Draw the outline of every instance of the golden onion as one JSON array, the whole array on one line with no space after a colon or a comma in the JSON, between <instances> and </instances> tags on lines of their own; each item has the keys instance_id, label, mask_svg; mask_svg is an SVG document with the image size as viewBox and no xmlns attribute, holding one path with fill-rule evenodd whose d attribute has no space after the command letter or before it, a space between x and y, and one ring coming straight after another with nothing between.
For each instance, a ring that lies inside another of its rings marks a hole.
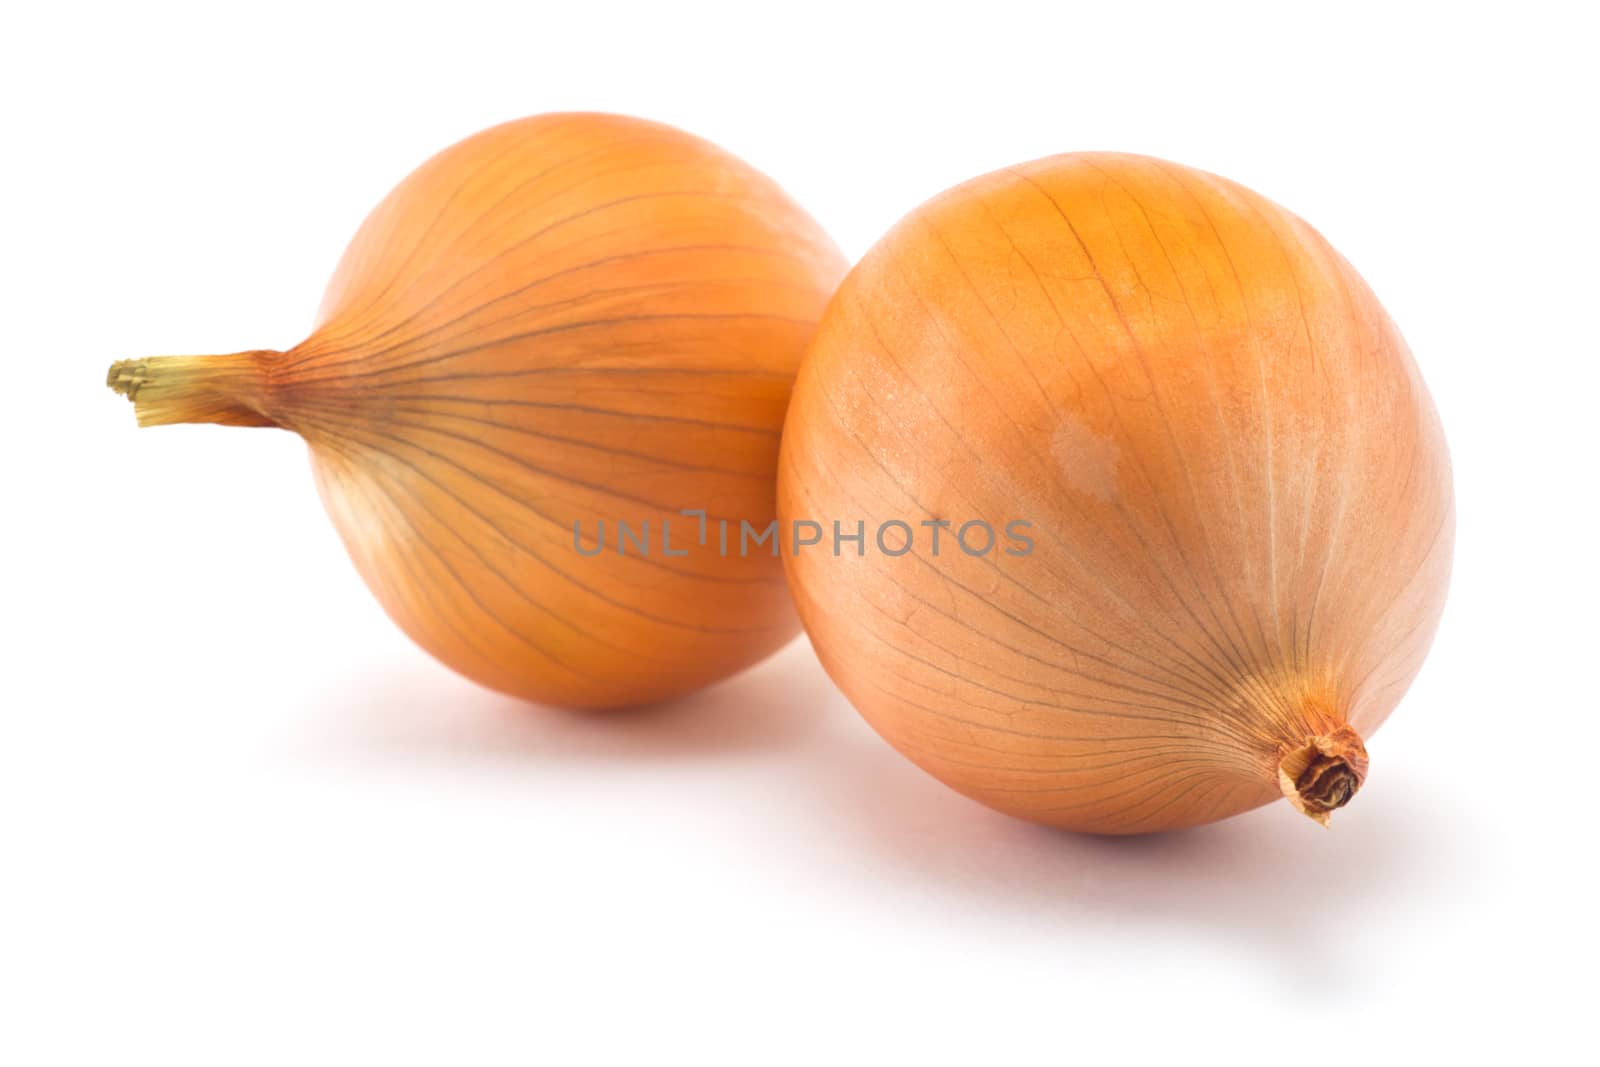
<instances>
[{"instance_id":1,"label":"golden onion","mask_svg":"<svg viewBox=\"0 0 1600 1067\"><path fill-rule=\"evenodd\" d=\"M1451 561L1453 505L1448 449L1431 399L1400 333L1353 268L1306 222L1234 182L1157 159L1078 153L993 172L947 191L902 220L849 275L829 308L794 390L779 466L779 514L783 524L841 522L844 534L784 557L803 620L827 670L876 730L905 755L955 789L1014 816L1079 830L1124 834L1187 826L1243 812L1281 795L1319 822L1350 799L1367 774L1366 745L1418 672L1443 608Z\"/></svg>"},{"instance_id":2,"label":"golden onion","mask_svg":"<svg viewBox=\"0 0 1600 1067\"><path fill-rule=\"evenodd\" d=\"M401 182L363 224L336 270L310 337L287 351L255 350L219 357L158 357L115 364L108 382L133 400L141 425L192 422L289 428L307 440L320 493L361 575L400 627L441 661L485 685L532 700L587 707L640 704L687 692L756 662L798 631L777 558L759 553L725 556L694 541L696 521L681 510L760 525L771 522L780 427L797 363L846 264L819 226L768 178L717 147L664 125L607 114L551 114L498 125L439 153Z\"/></svg>"}]
</instances>

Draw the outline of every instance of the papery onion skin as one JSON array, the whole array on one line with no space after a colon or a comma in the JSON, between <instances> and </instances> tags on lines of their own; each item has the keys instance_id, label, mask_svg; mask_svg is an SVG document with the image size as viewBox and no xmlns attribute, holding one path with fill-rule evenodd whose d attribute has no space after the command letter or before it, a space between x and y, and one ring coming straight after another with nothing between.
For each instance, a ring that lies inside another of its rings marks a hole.
<instances>
[{"instance_id":1,"label":"papery onion skin","mask_svg":"<svg viewBox=\"0 0 1600 1067\"><path fill-rule=\"evenodd\" d=\"M714 145L664 125L612 114L543 114L489 129L440 152L405 179L366 220L337 267L310 337L290 350L127 361L112 368L110 384L134 398L141 424L202 421L291 428L308 440L320 494L360 572L387 611L418 644L465 676L521 698L576 707L614 707L661 701L718 680L768 655L799 631L778 560L762 553L724 556L695 544L697 523L683 508L762 526L772 520L778 437L795 370L828 298L848 265L824 231L771 180ZM616 552L617 521L650 528L649 554ZM589 558L575 548L575 523L587 548L604 522L606 551ZM662 522L671 521L672 552L664 553Z\"/></svg>"},{"instance_id":2,"label":"papery onion skin","mask_svg":"<svg viewBox=\"0 0 1600 1067\"><path fill-rule=\"evenodd\" d=\"M802 618L826 669L875 729L906 756L955 789L1006 813L1069 829L1122 835L1192 826L1247 811L1282 795L1320 823L1351 797L1368 772L1365 745L1416 675L1440 618L1449 577L1454 515L1449 455L1433 404L1401 334L1354 269L1307 223L1255 193L1217 176L1147 157L1099 153L1056 156L989 174L947 191L902 220L851 272L827 311L790 403L779 472L780 521L841 517L854 521L1031 521L1032 554L970 557L950 544L934 559L925 540L906 556L799 551L784 558Z\"/></svg>"}]
</instances>

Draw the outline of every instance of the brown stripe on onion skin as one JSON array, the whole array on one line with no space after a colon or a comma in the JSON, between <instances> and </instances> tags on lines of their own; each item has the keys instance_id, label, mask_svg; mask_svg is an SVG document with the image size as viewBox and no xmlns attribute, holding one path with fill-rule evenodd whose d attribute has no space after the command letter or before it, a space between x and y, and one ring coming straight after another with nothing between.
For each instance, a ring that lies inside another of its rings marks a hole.
<instances>
[{"instance_id":1,"label":"brown stripe on onion skin","mask_svg":"<svg viewBox=\"0 0 1600 1067\"><path fill-rule=\"evenodd\" d=\"M682 508L762 528L772 521L779 437L796 367L847 264L825 232L772 181L714 145L659 124L607 114L559 114L524 119L486 130L436 155L405 179L364 222L334 274L310 337L285 351L253 350L222 357L160 357L116 363L107 382L133 400L141 425L198 422L287 428L306 438L325 506L369 587L404 631L441 661L483 684L530 700L579 707L615 707L666 700L732 674L776 650L799 630L778 560L763 552L720 557L712 546L681 557L661 554L661 524L674 519L674 548L692 547L698 524ZM616 554L617 522L651 527L652 554ZM603 520L608 550L592 559L574 550L574 522L590 542Z\"/></svg>"},{"instance_id":2,"label":"brown stripe on onion skin","mask_svg":"<svg viewBox=\"0 0 1600 1067\"><path fill-rule=\"evenodd\" d=\"M923 528L907 555L789 551L784 561L802 618L826 669L872 726L907 757L961 793L1019 817L1076 830L1121 834L1189 827L1252 809L1281 796L1320 823L1356 796L1368 770L1366 744L1419 670L1443 608L1455 517L1448 454L1439 420L1406 343L1362 279L1309 225L1266 199L1222 178L1147 157L1097 153L1052 157L984 176L942 194L901 221L852 271L830 305L795 386L779 458L779 521L842 516L865 522L951 520L936 558ZM954 547L954 527L972 520L1030 522L1031 554L968 556Z\"/></svg>"}]
</instances>

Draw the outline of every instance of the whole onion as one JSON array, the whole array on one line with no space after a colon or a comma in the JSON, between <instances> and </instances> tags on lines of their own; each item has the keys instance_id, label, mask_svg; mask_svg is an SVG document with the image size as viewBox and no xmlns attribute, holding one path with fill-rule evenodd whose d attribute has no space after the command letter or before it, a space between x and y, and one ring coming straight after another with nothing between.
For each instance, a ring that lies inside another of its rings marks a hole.
<instances>
[{"instance_id":1,"label":"whole onion","mask_svg":"<svg viewBox=\"0 0 1600 1067\"><path fill-rule=\"evenodd\" d=\"M436 658L485 685L535 700L590 708L642 703L684 693L750 665L798 631L776 557L726 554L696 540L696 521L680 511L761 526L772 521L778 437L794 371L846 263L820 227L769 179L714 145L663 125L620 116L557 113L499 125L442 151L401 182L361 226L332 279L311 336L287 351L256 350L218 357L160 357L115 364L108 382L134 400L141 425L195 422L290 428L308 441L319 490L356 566L393 619Z\"/></svg>"},{"instance_id":2,"label":"whole onion","mask_svg":"<svg viewBox=\"0 0 1600 1067\"><path fill-rule=\"evenodd\" d=\"M830 307L799 377L787 420L779 473L779 518L829 527L830 537L785 556L801 615L826 669L878 732L909 758L960 792L1013 815L1073 829L1124 834L1192 825L1243 812L1281 795L1319 822L1350 799L1368 772L1365 744L1399 701L1426 654L1446 597L1453 536L1452 475L1438 415L1400 333L1353 268L1305 221L1235 183L1155 158L1083 153L1052 157L982 176L942 194L901 221L848 276Z\"/></svg>"}]
</instances>

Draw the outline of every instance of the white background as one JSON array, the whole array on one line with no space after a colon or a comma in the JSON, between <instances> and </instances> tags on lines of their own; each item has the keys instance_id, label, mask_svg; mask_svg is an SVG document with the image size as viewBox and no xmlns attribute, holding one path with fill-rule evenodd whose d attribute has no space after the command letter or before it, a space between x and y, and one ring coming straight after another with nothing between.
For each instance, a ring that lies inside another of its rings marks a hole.
<instances>
[{"instance_id":1,"label":"white background","mask_svg":"<svg viewBox=\"0 0 1600 1067\"><path fill-rule=\"evenodd\" d=\"M1409 1053L1569 1049L1593 1013L1596 593L1596 78L1585 5L1264 5L974 4L955 13L818 5L480 6L455 0L425 14L399 5L37 5L0 16L4 472L0 698L0 1063L499 1062L1120 1062L1136 1056L1359 1063ZM290 346L302 337L336 257L365 212L414 164L464 134L523 113L578 108L640 113L707 135L780 179L856 257L895 219L941 188L1001 165L1068 149L1123 149L1164 156L1239 179L1313 221L1363 272L1409 337L1447 425L1457 474L1460 540L1450 606L1423 676L1373 744L1371 781L1326 832L1281 804L1196 832L1125 841L1072 837L1007 820L946 791L880 743L829 685L803 640L757 670L669 708L595 717L521 707L448 674L407 643L362 588L316 501L301 442L286 433L186 427L142 432L101 380L112 358Z\"/></svg>"}]
</instances>

